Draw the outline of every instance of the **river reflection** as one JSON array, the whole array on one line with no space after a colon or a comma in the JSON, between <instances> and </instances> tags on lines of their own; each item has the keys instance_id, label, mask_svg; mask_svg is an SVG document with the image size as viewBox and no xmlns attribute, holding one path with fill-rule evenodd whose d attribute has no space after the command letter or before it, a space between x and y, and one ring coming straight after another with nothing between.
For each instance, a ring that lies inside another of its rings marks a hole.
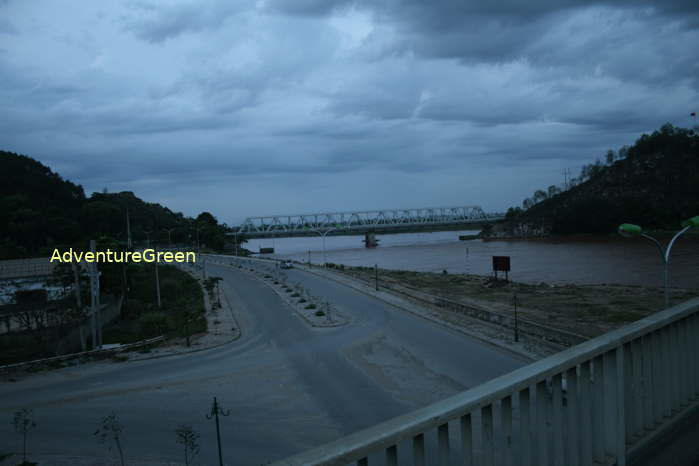
<instances>
[{"instance_id":1,"label":"river reflection","mask_svg":"<svg viewBox=\"0 0 699 466\"><path fill-rule=\"evenodd\" d=\"M356 266L372 266L377 263L380 268L419 271L482 274L491 274L493 254L511 256L511 280L531 283L622 284L633 285L660 286L662 272L660 255L656 247L647 240L616 237L551 238L523 240L477 240L459 241L457 236L478 233L471 231L441 232L379 235L380 246L374 249L363 248L362 236L328 236L325 241L325 253L328 262ZM684 236L673 247L670 271L670 284L674 287L699 289L699 239L695 236ZM322 242L320 237L251 239L245 247L256 252L261 247L274 247L276 256L305 261L310 257L313 263L323 263Z\"/></svg>"}]
</instances>

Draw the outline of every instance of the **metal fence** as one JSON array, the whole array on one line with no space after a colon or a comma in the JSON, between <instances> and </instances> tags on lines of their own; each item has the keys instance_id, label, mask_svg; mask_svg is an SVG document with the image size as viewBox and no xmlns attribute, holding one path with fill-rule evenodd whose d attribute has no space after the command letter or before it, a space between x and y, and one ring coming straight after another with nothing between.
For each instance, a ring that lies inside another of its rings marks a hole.
<instances>
[{"instance_id":1,"label":"metal fence","mask_svg":"<svg viewBox=\"0 0 699 466\"><path fill-rule=\"evenodd\" d=\"M53 271L55 264L50 262L50 258L44 258L21 259L11 260L0 260L0 279L8 279L32 277L42 277L51 275Z\"/></svg>"},{"instance_id":2,"label":"metal fence","mask_svg":"<svg viewBox=\"0 0 699 466\"><path fill-rule=\"evenodd\" d=\"M561 465L626 464L629 456L643 453L643 447L673 426L680 419L698 406L699 382L699 302L697 298L578 345L444 400L345 437L310 451L279 461L273 465L342 465L346 464L439 465Z\"/></svg>"}]
</instances>

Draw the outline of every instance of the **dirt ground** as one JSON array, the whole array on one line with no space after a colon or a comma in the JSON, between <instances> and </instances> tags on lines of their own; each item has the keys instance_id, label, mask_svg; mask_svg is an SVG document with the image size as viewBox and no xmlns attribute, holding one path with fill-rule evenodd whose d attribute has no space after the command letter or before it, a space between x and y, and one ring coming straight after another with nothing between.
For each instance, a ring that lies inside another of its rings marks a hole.
<instances>
[{"instance_id":1,"label":"dirt ground","mask_svg":"<svg viewBox=\"0 0 699 466\"><path fill-rule=\"evenodd\" d=\"M447 275L438 273L383 270L379 269L379 285L398 290L405 287L463 303L480 306L491 311L511 315L514 310L513 300L517 297L517 309L520 317L589 337L593 337L642 318L663 308L663 288L616 285L551 285L542 283L537 285L511 282L495 281L490 277L471 275ZM374 268L344 267L340 272L368 281L374 282ZM671 289L671 305L699 296L699 290Z\"/></svg>"}]
</instances>

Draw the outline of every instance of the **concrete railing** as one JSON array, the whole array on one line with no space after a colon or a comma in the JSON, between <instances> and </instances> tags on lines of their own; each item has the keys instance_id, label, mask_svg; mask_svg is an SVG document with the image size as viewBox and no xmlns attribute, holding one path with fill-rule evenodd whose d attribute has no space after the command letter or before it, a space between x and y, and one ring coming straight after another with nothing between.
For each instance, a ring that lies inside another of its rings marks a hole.
<instances>
[{"instance_id":1,"label":"concrete railing","mask_svg":"<svg viewBox=\"0 0 699 466\"><path fill-rule=\"evenodd\" d=\"M699 298L663 311L524 367L442 401L355 433L310 451L279 461L273 465L337 465L352 464L423 465L427 464L506 465L577 465L608 464L625 465L630 456L642 455L643 449L698 406L699 386Z\"/></svg>"}]
</instances>

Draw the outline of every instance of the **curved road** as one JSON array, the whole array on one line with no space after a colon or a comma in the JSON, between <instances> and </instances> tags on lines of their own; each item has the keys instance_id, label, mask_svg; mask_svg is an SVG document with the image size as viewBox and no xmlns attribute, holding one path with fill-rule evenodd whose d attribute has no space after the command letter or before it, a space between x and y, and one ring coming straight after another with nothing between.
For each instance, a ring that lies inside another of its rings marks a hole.
<instances>
[{"instance_id":1,"label":"curved road","mask_svg":"<svg viewBox=\"0 0 699 466\"><path fill-rule=\"evenodd\" d=\"M124 426L123 442L126 458L150 461L183 461L180 448L175 442L174 429L181 423L191 424L201 435L201 454L197 459L205 464L217 464L214 424L206 419L214 395L231 414L221 419L223 451L225 464L255 465L277 460L446 397L526 364L523 360L446 328L438 326L342 285L299 270L289 271L289 282L300 282L314 294L330 300L351 322L339 328L314 329L304 322L264 283L244 272L225 266L207 264L208 273L224 277L223 290L235 308L243 338L223 347L194 353L142 361L93 363L32 376L17 382L3 382L0 390L0 453L21 450L20 436L12 432L11 413L24 406L33 408L38 426L29 436L29 450L35 454L105 457L108 453L93 434L100 418L115 410Z\"/></svg>"}]
</instances>

